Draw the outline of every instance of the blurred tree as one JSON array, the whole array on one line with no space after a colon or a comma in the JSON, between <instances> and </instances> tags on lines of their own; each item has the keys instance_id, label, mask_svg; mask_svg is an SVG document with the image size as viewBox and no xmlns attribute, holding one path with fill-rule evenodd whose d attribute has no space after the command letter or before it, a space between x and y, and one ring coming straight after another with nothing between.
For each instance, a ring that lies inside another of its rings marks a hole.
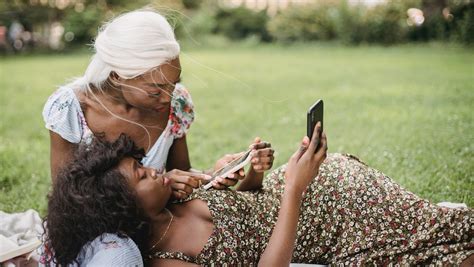
<instances>
[{"instance_id":1,"label":"blurred tree","mask_svg":"<svg viewBox=\"0 0 474 267\"><path fill-rule=\"evenodd\" d=\"M270 36L266 29L266 25L269 18L265 10L258 11L254 11L241 6L236 8L220 8L217 12L215 17L217 22L215 32L223 34L231 39L242 39L254 35L265 41L269 40Z\"/></svg>"},{"instance_id":2,"label":"blurred tree","mask_svg":"<svg viewBox=\"0 0 474 267\"><path fill-rule=\"evenodd\" d=\"M422 2L421 7L426 18L427 17L441 15L443 9L448 6L448 4L447 0L422 0Z\"/></svg>"},{"instance_id":3,"label":"blurred tree","mask_svg":"<svg viewBox=\"0 0 474 267\"><path fill-rule=\"evenodd\" d=\"M471 6L470 4L470 8L467 8L463 18L459 23L460 27L460 39L463 43L468 44L474 44L474 4L473 2Z\"/></svg>"},{"instance_id":4,"label":"blurred tree","mask_svg":"<svg viewBox=\"0 0 474 267\"><path fill-rule=\"evenodd\" d=\"M203 1L204 0L182 0L182 2L183 6L187 9L195 10L200 8Z\"/></svg>"}]
</instances>

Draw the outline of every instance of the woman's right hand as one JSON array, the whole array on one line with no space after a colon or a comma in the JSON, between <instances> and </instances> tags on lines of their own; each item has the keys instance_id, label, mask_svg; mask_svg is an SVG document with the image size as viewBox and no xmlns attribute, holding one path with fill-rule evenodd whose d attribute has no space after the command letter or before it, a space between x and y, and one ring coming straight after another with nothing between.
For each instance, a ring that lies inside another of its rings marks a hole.
<instances>
[{"instance_id":1,"label":"woman's right hand","mask_svg":"<svg viewBox=\"0 0 474 267\"><path fill-rule=\"evenodd\" d=\"M300 148L290 158L287 165L285 175L285 187L289 189L293 189L301 193L305 190L312 180L312 179L318 175L320 165L325 159L327 155L327 139L324 131L319 141L319 134L321 130L321 126L319 122L316 125L311 141L305 136L302 141ZM322 144L318 146L319 142Z\"/></svg>"},{"instance_id":2,"label":"woman's right hand","mask_svg":"<svg viewBox=\"0 0 474 267\"><path fill-rule=\"evenodd\" d=\"M178 169L174 169L165 173L164 176L172 180L171 186L172 190L172 197L175 199L185 199L188 195L192 193L194 188L198 188L199 186L208 182L211 178L211 176L203 173L195 173L184 171Z\"/></svg>"}]
</instances>

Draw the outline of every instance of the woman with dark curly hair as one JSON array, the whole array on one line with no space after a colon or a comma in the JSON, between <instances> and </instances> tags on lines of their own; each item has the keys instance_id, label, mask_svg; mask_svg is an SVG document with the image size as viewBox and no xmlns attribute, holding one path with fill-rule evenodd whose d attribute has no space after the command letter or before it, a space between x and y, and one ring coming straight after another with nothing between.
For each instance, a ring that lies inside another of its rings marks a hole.
<instances>
[{"instance_id":1,"label":"woman with dark curly hair","mask_svg":"<svg viewBox=\"0 0 474 267\"><path fill-rule=\"evenodd\" d=\"M381 172L369 167L351 155L333 154L326 158L327 143L325 134L318 140L320 127L318 123L311 141L306 137L302 140L300 149L293 154L288 163L270 174L257 190L243 191L233 190L197 189L186 199L169 202L172 191L170 179L139 163L141 153L124 134L114 143L95 143L89 149L80 151L73 164L59 175L50 198L46 225L48 236L46 243L52 251L52 259L63 265L69 264L82 255L81 247L105 233L116 233L135 241L148 265L191 266L200 265L287 266L291 262L345 265L413 265L424 264L469 266L474 261L474 218L472 209L448 209L438 207L405 190Z\"/></svg>"},{"instance_id":2,"label":"woman with dark curly hair","mask_svg":"<svg viewBox=\"0 0 474 267\"><path fill-rule=\"evenodd\" d=\"M89 146L81 146L76 153L75 159L64 169L59 174L53 185L53 189L48 198L48 211L44 225L46 229L45 253L39 263L67 265L75 262L80 265L142 265L142 259L139 251L146 250L145 241L150 232L149 220L136 200L135 193L128 184L126 179L117 168L121 161L129 158L140 159L145 155L143 149L138 149L131 140L122 135L116 142L112 143L96 141ZM97 255L93 255L97 250L102 251ZM91 245L85 246L89 241Z\"/></svg>"}]
</instances>

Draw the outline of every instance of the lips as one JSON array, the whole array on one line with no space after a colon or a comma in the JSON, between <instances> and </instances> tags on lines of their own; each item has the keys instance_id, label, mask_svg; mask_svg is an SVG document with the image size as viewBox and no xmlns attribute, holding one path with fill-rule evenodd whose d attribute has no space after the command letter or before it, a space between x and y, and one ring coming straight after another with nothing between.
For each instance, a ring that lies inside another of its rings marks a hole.
<instances>
[{"instance_id":1,"label":"lips","mask_svg":"<svg viewBox=\"0 0 474 267\"><path fill-rule=\"evenodd\" d=\"M165 177L164 176L162 180L163 182L163 186L168 186L169 185L171 180L169 178Z\"/></svg>"},{"instance_id":2,"label":"lips","mask_svg":"<svg viewBox=\"0 0 474 267\"><path fill-rule=\"evenodd\" d=\"M164 111L166 108L166 106L158 106L154 108L156 109L154 110L159 111Z\"/></svg>"}]
</instances>

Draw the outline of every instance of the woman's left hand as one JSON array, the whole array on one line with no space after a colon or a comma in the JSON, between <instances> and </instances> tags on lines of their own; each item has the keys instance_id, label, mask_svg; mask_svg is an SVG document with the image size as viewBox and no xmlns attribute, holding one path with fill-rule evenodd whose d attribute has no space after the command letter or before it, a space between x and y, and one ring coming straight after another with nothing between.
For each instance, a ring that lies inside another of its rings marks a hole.
<instances>
[{"instance_id":1,"label":"woman's left hand","mask_svg":"<svg viewBox=\"0 0 474 267\"><path fill-rule=\"evenodd\" d=\"M249 146L252 150L251 166L256 173L262 173L267 170L271 169L274 159L274 151L271 147L271 145L269 142L261 141L261 137L256 137L253 144Z\"/></svg>"}]
</instances>

